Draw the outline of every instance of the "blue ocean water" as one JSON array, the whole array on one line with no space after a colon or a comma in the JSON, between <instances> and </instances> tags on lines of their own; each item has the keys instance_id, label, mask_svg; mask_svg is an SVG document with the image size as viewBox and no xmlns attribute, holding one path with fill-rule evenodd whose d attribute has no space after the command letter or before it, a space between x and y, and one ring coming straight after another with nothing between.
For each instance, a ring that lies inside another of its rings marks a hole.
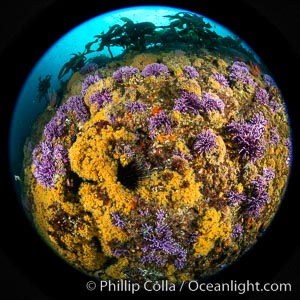
<instances>
[{"instance_id":1,"label":"blue ocean water","mask_svg":"<svg viewBox=\"0 0 300 300\"><path fill-rule=\"evenodd\" d=\"M61 68L71 57L73 53L83 52L85 46L88 42L92 41L95 35L100 34L107 31L112 25L117 24L123 25L124 23L121 18L128 18L135 22L151 22L158 26L166 25L170 23L169 19L164 16L169 15L173 15L179 12L188 12L179 8L160 6L143 6L141 7L133 7L112 11L93 18L79 25L67 33L49 48L32 69L25 82L20 92L16 103L11 125L10 140L10 162L12 175L19 175L22 167L23 151L23 147L26 137L29 136L32 125L37 116L44 110L48 104L44 100L38 101L38 81L39 77L43 78L48 75L51 75L51 91L57 89L60 83L58 79L58 74ZM211 30L222 36L229 36L236 38L237 36L226 28L213 20L204 17L204 21L213 25ZM105 48L102 52L94 54L88 54L87 59L100 54L110 57L109 52ZM121 47L112 47L111 50L114 56L121 54L123 50ZM67 79L70 74L66 74L63 79ZM244 48L250 48L248 45L244 44Z\"/></svg>"}]
</instances>

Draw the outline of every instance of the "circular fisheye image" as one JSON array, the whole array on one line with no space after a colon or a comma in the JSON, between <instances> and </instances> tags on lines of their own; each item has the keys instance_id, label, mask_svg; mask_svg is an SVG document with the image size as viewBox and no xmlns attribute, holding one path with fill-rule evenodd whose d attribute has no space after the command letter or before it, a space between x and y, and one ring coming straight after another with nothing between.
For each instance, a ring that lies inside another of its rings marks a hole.
<instances>
[{"instance_id":1,"label":"circular fisheye image","mask_svg":"<svg viewBox=\"0 0 300 300\"><path fill-rule=\"evenodd\" d=\"M268 68L252 48L227 28L198 13L167 6L137 6L102 14L81 24L63 36L42 56L25 81L16 104L10 130L10 166L25 214L46 243L67 263L83 273L102 280L116 280L126 279L139 283L164 280L176 284L183 281L198 280L217 273L236 261L253 246L267 229L278 210L287 186L292 160L292 143L288 113L280 88Z\"/></svg>"}]
</instances>

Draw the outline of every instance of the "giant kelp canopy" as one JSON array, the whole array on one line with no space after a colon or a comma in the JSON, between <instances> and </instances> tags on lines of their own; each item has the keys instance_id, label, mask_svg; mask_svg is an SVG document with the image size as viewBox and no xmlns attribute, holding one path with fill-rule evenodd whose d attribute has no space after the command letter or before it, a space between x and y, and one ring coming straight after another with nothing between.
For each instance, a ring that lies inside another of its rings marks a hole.
<instances>
[{"instance_id":1,"label":"giant kelp canopy","mask_svg":"<svg viewBox=\"0 0 300 300\"><path fill-rule=\"evenodd\" d=\"M136 23L130 19L124 17L120 19L125 23L123 25L115 24L110 27L107 32L102 32L98 35L94 36L94 40L86 44L84 51L77 54L72 54L72 58L67 62L63 66L59 73L59 80L70 71L75 72L79 70L84 64L89 62L85 55L94 52L102 52L106 47L112 59L114 58L111 48L115 46L123 48L123 54L132 51L144 51L148 49L172 49L178 45L182 50L186 51L191 48L203 48L216 50L219 49L228 48L244 55L255 61L254 54L242 46L241 40L237 38L233 38L229 36L223 37L217 34L212 28L211 24L204 21L203 17L193 13L185 12L180 12L173 15L165 15L170 21L169 25L157 26L150 22L140 22Z\"/></svg>"}]
</instances>

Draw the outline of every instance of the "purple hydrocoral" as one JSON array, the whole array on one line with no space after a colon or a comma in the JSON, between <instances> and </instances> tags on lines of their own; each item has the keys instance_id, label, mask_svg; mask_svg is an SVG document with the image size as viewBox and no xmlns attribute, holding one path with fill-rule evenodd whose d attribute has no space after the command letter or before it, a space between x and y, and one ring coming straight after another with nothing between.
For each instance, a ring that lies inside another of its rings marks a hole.
<instances>
[{"instance_id":1,"label":"purple hydrocoral","mask_svg":"<svg viewBox=\"0 0 300 300\"><path fill-rule=\"evenodd\" d=\"M207 130L201 133L196 136L196 140L194 146L194 150L195 150L200 154L205 154L210 152L215 148L217 147L216 139L217 137L211 130Z\"/></svg>"},{"instance_id":2,"label":"purple hydrocoral","mask_svg":"<svg viewBox=\"0 0 300 300\"><path fill-rule=\"evenodd\" d=\"M268 93L265 89L258 87L255 92L255 98L261 103L265 105L267 105L269 102L269 95Z\"/></svg>"},{"instance_id":3,"label":"purple hydrocoral","mask_svg":"<svg viewBox=\"0 0 300 300\"><path fill-rule=\"evenodd\" d=\"M264 174L264 176L258 176L251 182L250 189L250 194L246 200L244 205L246 214L251 217L256 217L260 215L261 211L265 205L269 202L269 196L267 190L268 185L268 181L271 180L268 176L268 174Z\"/></svg>"},{"instance_id":4,"label":"purple hydrocoral","mask_svg":"<svg viewBox=\"0 0 300 300\"><path fill-rule=\"evenodd\" d=\"M46 138L46 140L51 141L63 135L64 131L64 123L66 119L66 115L62 113L57 113L46 125L44 129L44 134Z\"/></svg>"},{"instance_id":5,"label":"purple hydrocoral","mask_svg":"<svg viewBox=\"0 0 300 300\"><path fill-rule=\"evenodd\" d=\"M275 127L271 129L270 136L270 144L272 145L276 145L278 144L280 140L280 135L279 137L278 131L276 127Z\"/></svg>"},{"instance_id":6,"label":"purple hydrocoral","mask_svg":"<svg viewBox=\"0 0 300 300\"><path fill-rule=\"evenodd\" d=\"M269 107L270 107L273 113L277 113L282 107L283 106L274 100L271 100L269 103Z\"/></svg>"},{"instance_id":7,"label":"purple hydrocoral","mask_svg":"<svg viewBox=\"0 0 300 300\"><path fill-rule=\"evenodd\" d=\"M174 156L179 156L179 157L188 161L191 161L193 159L192 155L188 154L185 154L180 151L181 150L176 149L173 153Z\"/></svg>"},{"instance_id":8,"label":"purple hydrocoral","mask_svg":"<svg viewBox=\"0 0 300 300\"><path fill-rule=\"evenodd\" d=\"M194 93L190 93L186 91L180 91L179 93L181 97L176 99L175 100L175 104L173 109L182 113L190 112L194 114L194 115L198 115L199 113L199 109L201 106L201 104L198 96Z\"/></svg>"},{"instance_id":9,"label":"purple hydrocoral","mask_svg":"<svg viewBox=\"0 0 300 300\"><path fill-rule=\"evenodd\" d=\"M153 263L161 266L165 265L167 261L171 258L175 259L174 263L175 267L179 270L183 268L186 262L187 258L187 251L172 237L173 233L168 225L166 221L167 215L164 210L161 209L157 211L156 216L157 219L154 225L142 224L141 234L145 242L145 246L141 249L144 254L141 258L142 264Z\"/></svg>"},{"instance_id":10,"label":"purple hydrocoral","mask_svg":"<svg viewBox=\"0 0 300 300\"><path fill-rule=\"evenodd\" d=\"M95 63L90 63L88 64L87 64L80 69L80 73L81 75L85 75L89 73L94 72L98 69L98 65Z\"/></svg>"},{"instance_id":11,"label":"purple hydrocoral","mask_svg":"<svg viewBox=\"0 0 300 300\"><path fill-rule=\"evenodd\" d=\"M126 144L124 140L120 139L116 145L115 148L115 152L122 153L120 154L124 154L128 157L131 157L135 155L135 153L130 146Z\"/></svg>"},{"instance_id":12,"label":"purple hydrocoral","mask_svg":"<svg viewBox=\"0 0 300 300\"><path fill-rule=\"evenodd\" d=\"M265 151L265 142L263 138L265 126L267 122L262 113L257 113L247 122L243 121L239 123L234 122L227 125L228 130L233 133L233 139L236 143L240 149L239 148L239 153L244 157L249 157L250 161L253 162L255 161L263 155Z\"/></svg>"},{"instance_id":13,"label":"purple hydrocoral","mask_svg":"<svg viewBox=\"0 0 300 300\"><path fill-rule=\"evenodd\" d=\"M117 82L121 83L125 81L127 81L134 75L139 73L139 69L136 68L131 66L125 66L118 69L118 70L114 72L112 76Z\"/></svg>"},{"instance_id":14,"label":"purple hydrocoral","mask_svg":"<svg viewBox=\"0 0 300 300\"><path fill-rule=\"evenodd\" d=\"M183 76L187 78L193 79L194 78L199 77L199 74L195 68L196 67L190 66L186 66L183 70Z\"/></svg>"},{"instance_id":15,"label":"purple hydrocoral","mask_svg":"<svg viewBox=\"0 0 300 300\"><path fill-rule=\"evenodd\" d=\"M232 233L231 235L233 238L237 238L241 236L243 233L243 226L240 224L235 224L232 229Z\"/></svg>"},{"instance_id":16,"label":"purple hydrocoral","mask_svg":"<svg viewBox=\"0 0 300 300\"><path fill-rule=\"evenodd\" d=\"M85 123L88 119L88 111L84 103L83 98L84 97L78 96L71 96L66 102L63 107L63 110L68 112L72 112L75 113L76 119L77 121L81 123Z\"/></svg>"},{"instance_id":17,"label":"purple hydrocoral","mask_svg":"<svg viewBox=\"0 0 300 300\"><path fill-rule=\"evenodd\" d=\"M87 76L82 84L81 91L82 96L85 96L86 92L89 87L90 86L94 84L102 79L100 74L98 73L93 74L95 75L89 75Z\"/></svg>"},{"instance_id":18,"label":"purple hydrocoral","mask_svg":"<svg viewBox=\"0 0 300 300\"><path fill-rule=\"evenodd\" d=\"M126 104L126 109L131 113L133 113L142 112L146 110L147 106L146 104L139 102L131 102Z\"/></svg>"},{"instance_id":19,"label":"purple hydrocoral","mask_svg":"<svg viewBox=\"0 0 300 300\"><path fill-rule=\"evenodd\" d=\"M126 228L127 223L124 220L119 213L113 212L109 214L111 215L110 216L112 220L113 225L120 229L125 230Z\"/></svg>"},{"instance_id":20,"label":"purple hydrocoral","mask_svg":"<svg viewBox=\"0 0 300 300\"><path fill-rule=\"evenodd\" d=\"M103 89L101 92L99 91L96 92L90 96L89 100L90 104L96 104L97 108L98 109L102 108L107 104L111 102L112 102L112 97L109 89Z\"/></svg>"},{"instance_id":21,"label":"purple hydrocoral","mask_svg":"<svg viewBox=\"0 0 300 300\"><path fill-rule=\"evenodd\" d=\"M251 217L256 217L260 215L261 211L265 204L269 203L269 196L267 190L267 185L268 185L267 181L264 177L260 176L259 175L256 179L251 182L251 193L250 197L248 197L245 204L246 210L246 214L250 216Z\"/></svg>"},{"instance_id":22,"label":"purple hydrocoral","mask_svg":"<svg viewBox=\"0 0 300 300\"><path fill-rule=\"evenodd\" d=\"M56 175L62 175L66 173L66 165L69 160L67 151L63 147L63 146L59 144L55 146L50 142L46 140L40 143L34 150L32 155L32 159L34 168L33 175L41 185L45 188L52 188L55 183Z\"/></svg>"},{"instance_id":23,"label":"purple hydrocoral","mask_svg":"<svg viewBox=\"0 0 300 300\"><path fill-rule=\"evenodd\" d=\"M236 61L231 65L230 70L229 79L233 82L239 81L245 84L247 84L255 86L256 84L254 80L252 78L249 70L247 65L243 62L239 61Z\"/></svg>"},{"instance_id":24,"label":"purple hydrocoral","mask_svg":"<svg viewBox=\"0 0 300 300\"><path fill-rule=\"evenodd\" d=\"M76 114L76 118L78 122L86 122L88 118L88 112L83 101L82 97L78 96L72 96L67 100L65 104L60 107L57 111L55 116L47 123L44 129L44 134L47 141L51 142L55 139L62 136L64 133L64 125L67 118L67 113L72 112Z\"/></svg>"},{"instance_id":25,"label":"purple hydrocoral","mask_svg":"<svg viewBox=\"0 0 300 300\"><path fill-rule=\"evenodd\" d=\"M220 85L227 87L229 87L229 84L227 80L223 74L219 73L215 73L213 77L214 79L215 80L220 83Z\"/></svg>"},{"instance_id":26,"label":"purple hydrocoral","mask_svg":"<svg viewBox=\"0 0 300 300\"><path fill-rule=\"evenodd\" d=\"M224 111L225 104L224 103L221 99L215 98L209 94L210 93L205 92L202 97L202 101L200 101L200 108L205 112L214 111L218 111L221 113L225 112Z\"/></svg>"},{"instance_id":27,"label":"purple hydrocoral","mask_svg":"<svg viewBox=\"0 0 300 300\"><path fill-rule=\"evenodd\" d=\"M263 170L263 174L264 178L268 181L272 180L276 177L275 176L273 169L269 167L265 167Z\"/></svg>"},{"instance_id":28,"label":"purple hydrocoral","mask_svg":"<svg viewBox=\"0 0 300 300\"><path fill-rule=\"evenodd\" d=\"M268 185L268 179L263 176L257 176L251 183L253 190L254 188L255 193L262 193L260 192L265 191Z\"/></svg>"},{"instance_id":29,"label":"purple hydrocoral","mask_svg":"<svg viewBox=\"0 0 300 300\"><path fill-rule=\"evenodd\" d=\"M150 137L153 138L156 136L154 132L155 132L155 130L163 126L165 127L167 133L170 134L172 133L171 128L171 121L170 119L163 110L161 111L150 118L148 119L149 123Z\"/></svg>"},{"instance_id":30,"label":"purple hydrocoral","mask_svg":"<svg viewBox=\"0 0 300 300\"><path fill-rule=\"evenodd\" d=\"M288 148L288 156L286 161L287 165L290 165L292 160L292 143L290 138L287 138L285 142L284 141L284 145Z\"/></svg>"},{"instance_id":31,"label":"purple hydrocoral","mask_svg":"<svg viewBox=\"0 0 300 300\"><path fill-rule=\"evenodd\" d=\"M267 86L271 87L272 86L276 86L276 84L274 80L270 75L266 74L264 74L263 77L264 80L267 85Z\"/></svg>"},{"instance_id":32,"label":"purple hydrocoral","mask_svg":"<svg viewBox=\"0 0 300 300\"><path fill-rule=\"evenodd\" d=\"M154 63L148 65L143 69L142 74L144 77L153 76L157 77L161 75L168 76L169 74L168 67L161 63Z\"/></svg>"},{"instance_id":33,"label":"purple hydrocoral","mask_svg":"<svg viewBox=\"0 0 300 300\"><path fill-rule=\"evenodd\" d=\"M227 199L229 206L234 206L240 204L241 204L245 201L247 197L245 193L244 192L240 193L235 191L229 191L227 195Z\"/></svg>"}]
</instances>

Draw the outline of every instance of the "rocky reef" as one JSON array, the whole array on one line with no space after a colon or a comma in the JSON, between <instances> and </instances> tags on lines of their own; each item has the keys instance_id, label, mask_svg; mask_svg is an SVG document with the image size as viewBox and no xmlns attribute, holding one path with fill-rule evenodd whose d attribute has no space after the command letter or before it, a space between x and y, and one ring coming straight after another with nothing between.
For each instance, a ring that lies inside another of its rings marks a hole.
<instances>
[{"instance_id":1,"label":"rocky reef","mask_svg":"<svg viewBox=\"0 0 300 300\"><path fill-rule=\"evenodd\" d=\"M139 282L150 280L168 280L175 283L196 279L212 274L232 263L254 244L270 223L277 210L286 186L291 162L291 144L288 120L282 96L272 77L252 62L218 51L180 51L176 49L167 52L155 51L131 52L101 67L87 64L69 78L60 106L44 112L36 122L24 148L24 194L38 230L51 247L71 265L87 274L106 280L128 279Z\"/></svg>"},{"instance_id":2,"label":"rocky reef","mask_svg":"<svg viewBox=\"0 0 300 300\"><path fill-rule=\"evenodd\" d=\"M201 16L186 12L182 12L168 16L169 25L157 26L150 22L136 23L127 18L122 18L123 25L116 24L95 37L81 52L73 53L71 59L62 66L58 74L61 85L57 91L50 89L52 74L38 80L38 100L44 99L50 103L45 111L38 117L24 147L24 162L23 195L25 206L37 229L51 248L78 270L104 280L128 279L137 282L166 280L176 283L186 280L196 280L215 273L234 262L253 246L271 222L278 208L287 184L292 157L292 149L288 118L283 98L277 85L266 68L249 49L243 48L241 40L217 35ZM123 54L113 57L112 47L123 48ZM100 54L106 48L111 57ZM87 58L90 54L96 52L100 55Z\"/></svg>"}]
</instances>

